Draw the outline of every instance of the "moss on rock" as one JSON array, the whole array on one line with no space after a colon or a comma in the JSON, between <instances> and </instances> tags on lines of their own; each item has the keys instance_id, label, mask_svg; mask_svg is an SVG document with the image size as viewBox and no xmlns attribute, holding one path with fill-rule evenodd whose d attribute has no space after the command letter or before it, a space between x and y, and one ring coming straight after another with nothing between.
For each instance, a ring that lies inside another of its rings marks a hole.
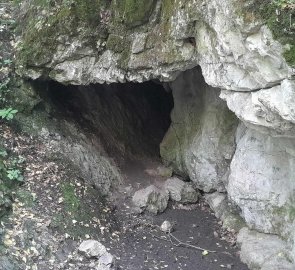
<instances>
[{"instance_id":1,"label":"moss on rock","mask_svg":"<svg viewBox=\"0 0 295 270\"><path fill-rule=\"evenodd\" d=\"M118 53L122 52L126 47L127 42L126 41L124 38L124 37L112 34L110 34L107 40L106 47L106 48Z\"/></svg>"},{"instance_id":2,"label":"moss on rock","mask_svg":"<svg viewBox=\"0 0 295 270\"><path fill-rule=\"evenodd\" d=\"M171 22L171 18L175 9L176 0L163 0L162 3L161 11L162 29L162 33L165 35L163 36L168 36L170 31Z\"/></svg>"},{"instance_id":3,"label":"moss on rock","mask_svg":"<svg viewBox=\"0 0 295 270\"><path fill-rule=\"evenodd\" d=\"M251 22L255 21L260 20L268 26L272 32L275 39L276 39L284 45L288 45L285 47L287 48L284 54L285 58L289 65L295 66L295 24L294 20L295 14L295 5L293 0L276 1L272 0L257 0L255 1L239 0L240 4L240 8L238 9L238 13L244 18L246 22Z\"/></svg>"},{"instance_id":4,"label":"moss on rock","mask_svg":"<svg viewBox=\"0 0 295 270\"><path fill-rule=\"evenodd\" d=\"M109 13L104 11L110 6L110 2L106 0L76 0L70 5L65 2L58 6L54 5L53 7L41 5L32 6L27 12L25 24L27 26L23 32L23 41L19 49L18 58L19 64L25 68L26 66L47 65L51 60L54 53L57 49L59 43L57 37L85 36L92 46L96 46L96 41L101 38L105 40L107 36L106 21Z\"/></svg>"},{"instance_id":5,"label":"moss on rock","mask_svg":"<svg viewBox=\"0 0 295 270\"><path fill-rule=\"evenodd\" d=\"M113 2L113 10L115 14L116 18L118 22L122 22L129 28L131 28L142 25L148 21L154 9L156 1L154 0L148 0L144 1L144 4L142 1L134 0L116 0L114 1Z\"/></svg>"}]
</instances>

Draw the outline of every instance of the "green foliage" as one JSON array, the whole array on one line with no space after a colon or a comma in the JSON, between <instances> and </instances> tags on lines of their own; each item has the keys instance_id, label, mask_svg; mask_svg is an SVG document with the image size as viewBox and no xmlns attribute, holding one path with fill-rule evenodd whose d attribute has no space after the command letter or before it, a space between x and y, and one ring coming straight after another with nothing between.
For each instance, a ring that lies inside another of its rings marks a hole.
<instances>
[{"instance_id":1,"label":"green foliage","mask_svg":"<svg viewBox=\"0 0 295 270\"><path fill-rule=\"evenodd\" d=\"M146 0L143 5L142 1L132 0L116 0L112 2L112 3L115 14L118 21L122 21L126 26L130 28L134 27L139 26L147 22L148 22L150 16L154 8L156 1L154 0Z\"/></svg>"},{"instance_id":2,"label":"green foliage","mask_svg":"<svg viewBox=\"0 0 295 270\"><path fill-rule=\"evenodd\" d=\"M249 1L241 0L241 2L245 4L240 11L240 12L244 17L246 21L254 21L258 18L262 19L269 27L273 34L274 38L281 42L283 45L288 44L287 48L284 54L286 60L290 66L295 65L295 4L294 0L259 0L253 1L253 3L249 5Z\"/></svg>"},{"instance_id":3,"label":"green foliage","mask_svg":"<svg viewBox=\"0 0 295 270\"><path fill-rule=\"evenodd\" d=\"M6 103L7 99L7 95L8 95L10 91L9 88L10 78L6 78L3 82L0 82L0 103L2 104Z\"/></svg>"},{"instance_id":4,"label":"green foliage","mask_svg":"<svg viewBox=\"0 0 295 270\"><path fill-rule=\"evenodd\" d=\"M11 180L15 180L21 182L23 181L23 177L21 171L17 169L9 169L11 170L7 170L7 177Z\"/></svg>"},{"instance_id":5,"label":"green foliage","mask_svg":"<svg viewBox=\"0 0 295 270\"><path fill-rule=\"evenodd\" d=\"M276 6L277 4L277 7L282 8L280 9L289 8L287 7L293 4L293 5L295 4L294 0L273 0L273 2Z\"/></svg>"},{"instance_id":6,"label":"green foliage","mask_svg":"<svg viewBox=\"0 0 295 270\"><path fill-rule=\"evenodd\" d=\"M6 150L5 148L0 146L0 204L0 219L10 209L12 201L12 193L21 182L23 182L22 170L23 166L24 158L17 155L11 151Z\"/></svg>"},{"instance_id":7,"label":"green foliage","mask_svg":"<svg viewBox=\"0 0 295 270\"><path fill-rule=\"evenodd\" d=\"M80 201L78 197L76 196L75 191L75 186L70 183L64 183L62 187L62 191L65 205L67 211L74 214L75 213L77 213L80 208Z\"/></svg>"},{"instance_id":8,"label":"green foliage","mask_svg":"<svg viewBox=\"0 0 295 270\"><path fill-rule=\"evenodd\" d=\"M2 149L0 149L0 157L4 157L3 158L7 156L8 155L6 150Z\"/></svg>"},{"instance_id":9,"label":"green foliage","mask_svg":"<svg viewBox=\"0 0 295 270\"><path fill-rule=\"evenodd\" d=\"M3 65L11 65L12 64L12 60L8 59L7 59L3 61Z\"/></svg>"},{"instance_id":10,"label":"green foliage","mask_svg":"<svg viewBox=\"0 0 295 270\"><path fill-rule=\"evenodd\" d=\"M0 112L0 116L2 119L11 120L15 117L13 116L19 111L12 108L7 108L5 109L1 109Z\"/></svg>"},{"instance_id":11,"label":"green foliage","mask_svg":"<svg viewBox=\"0 0 295 270\"><path fill-rule=\"evenodd\" d=\"M8 180L9 181L13 180L21 182L23 181L23 178L21 170L23 164L25 160L22 156L16 156L11 153L9 154L7 150L3 148L0 147L0 175L2 178L2 182L4 179L4 182Z\"/></svg>"},{"instance_id":12,"label":"green foliage","mask_svg":"<svg viewBox=\"0 0 295 270\"><path fill-rule=\"evenodd\" d=\"M290 65L295 66L295 44L293 44L290 49L285 51L284 54L284 56L286 60Z\"/></svg>"}]
</instances>

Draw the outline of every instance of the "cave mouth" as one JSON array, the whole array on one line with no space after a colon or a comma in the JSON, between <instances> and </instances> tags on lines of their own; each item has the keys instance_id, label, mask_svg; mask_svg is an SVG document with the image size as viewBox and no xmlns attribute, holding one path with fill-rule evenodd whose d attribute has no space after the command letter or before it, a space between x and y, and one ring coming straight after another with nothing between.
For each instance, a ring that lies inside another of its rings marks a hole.
<instances>
[{"instance_id":1,"label":"cave mouth","mask_svg":"<svg viewBox=\"0 0 295 270\"><path fill-rule=\"evenodd\" d=\"M64 85L51 80L48 85L47 97L54 106L57 117L61 117L69 121L73 121L80 126L85 134L94 134L98 144L101 145L109 157L113 158L117 164L124 166L129 161L136 161L145 159L160 162L160 144L171 123L170 114L174 106L172 92L168 87L164 87L161 83L151 81L140 83L129 83L95 84L87 86Z\"/></svg>"}]
</instances>

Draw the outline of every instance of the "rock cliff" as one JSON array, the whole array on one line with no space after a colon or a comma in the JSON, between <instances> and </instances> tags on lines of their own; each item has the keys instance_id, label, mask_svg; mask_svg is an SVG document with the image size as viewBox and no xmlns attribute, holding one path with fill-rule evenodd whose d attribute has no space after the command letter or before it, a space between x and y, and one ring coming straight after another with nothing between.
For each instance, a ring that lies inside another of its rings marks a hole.
<instances>
[{"instance_id":1,"label":"rock cliff","mask_svg":"<svg viewBox=\"0 0 295 270\"><path fill-rule=\"evenodd\" d=\"M229 198L239 209L248 226L262 233L276 234L283 238L294 249L289 255L290 260L295 259L295 113L294 45L294 25L280 17L272 1L220 0L149 0L145 1L125 0L88 0L48 1L27 0L19 6L19 18L23 23L24 29L18 45L18 73L29 79L54 80L62 84L83 85L109 83L142 82L154 79L162 82L167 91L173 91L174 108L171 114L171 125L161 144L161 155L164 162L173 167L174 171L191 179L198 188L206 192L227 192ZM289 17L294 13L294 6L287 4L283 10ZM264 20L268 13L267 25Z\"/></svg>"}]
</instances>

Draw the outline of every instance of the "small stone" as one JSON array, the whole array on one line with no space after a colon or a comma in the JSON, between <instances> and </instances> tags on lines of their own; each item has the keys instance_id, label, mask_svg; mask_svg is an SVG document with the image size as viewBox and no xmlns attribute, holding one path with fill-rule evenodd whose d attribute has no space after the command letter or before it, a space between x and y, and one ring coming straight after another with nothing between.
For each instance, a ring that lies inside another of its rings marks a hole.
<instances>
[{"instance_id":1,"label":"small stone","mask_svg":"<svg viewBox=\"0 0 295 270\"><path fill-rule=\"evenodd\" d=\"M165 232L166 233L171 232L173 229L173 225L167 220L165 220L160 227L161 231Z\"/></svg>"},{"instance_id":2,"label":"small stone","mask_svg":"<svg viewBox=\"0 0 295 270\"><path fill-rule=\"evenodd\" d=\"M87 258L97 257L101 257L102 256L107 252L105 246L103 245L99 242L95 240L86 240L81 243L78 249L80 253L84 254Z\"/></svg>"},{"instance_id":3,"label":"small stone","mask_svg":"<svg viewBox=\"0 0 295 270\"><path fill-rule=\"evenodd\" d=\"M99 259L99 263L103 265L109 266L113 264L114 263L114 259L113 255L112 255L108 252L104 253Z\"/></svg>"}]
</instances>

